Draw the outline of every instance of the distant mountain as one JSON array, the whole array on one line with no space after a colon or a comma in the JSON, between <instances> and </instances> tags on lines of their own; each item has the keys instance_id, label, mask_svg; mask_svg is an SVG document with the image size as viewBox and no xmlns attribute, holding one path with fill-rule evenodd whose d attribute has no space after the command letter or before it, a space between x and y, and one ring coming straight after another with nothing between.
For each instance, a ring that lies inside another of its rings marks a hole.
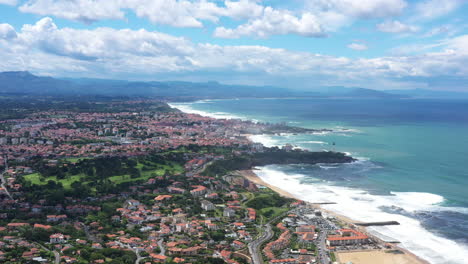
<instances>
[{"instance_id":1,"label":"distant mountain","mask_svg":"<svg viewBox=\"0 0 468 264\"><path fill-rule=\"evenodd\" d=\"M398 94L407 96L415 98L428 98L449 99L468 99L468 93L466 92L441 91L432 90L418 89L412 89L410 90L388 90L385 92L392 94Z\"/></svg>"},{"instance_id":2,"label":"distant mountain","mask_svg":"<svg viewBox=\"0 0 468 264\"><path fill-rule=\"evenodd\" d=\"M58 79L50 77L44 77L36 76L28 72L2 72L0 75L0 93L39 95L106 95L129 96L152 96L203 99L201 98L225 98L258 97L341 97L364 98L399 98L401 95L368 89L352 87L342 87L338 86L330 87L320 87L311 91L303 91L267 86L227 85L216 82L210 82L200 83L176 81L160 82L155 81L149 82L145 82L118 80L90 79L85 78L79 79Z\"/></svg>"},{"instance_id":3,"label":"distant mountain","mask_svg":"<svg viewBox=\"0 0 468 264\"><path fill-rule=\"evenodd\" d=\"M368 98L397 98L406 97L405 95L401 95L396 93L388 93L380 91L370 89L355 87L331 86L327 87L320 87L313 90L322 96L324 96L331 97L329 96L338 97L347 97Z\"/></svg>"},{"instance_id":4,"label":"distant mountain","mask_svg":"<svg viewBox=\"0 0 468 264\"><path fill-rule=\"evenodd\" d=\"M70 92L74 91L75 86L73 83L63 80L56 79L49 77L39 77L32 74L28 72L19 72L4 72L0 73L0 93L37 94L57 94L62 93L66 90Z\"/></svg>"}]
</instances>

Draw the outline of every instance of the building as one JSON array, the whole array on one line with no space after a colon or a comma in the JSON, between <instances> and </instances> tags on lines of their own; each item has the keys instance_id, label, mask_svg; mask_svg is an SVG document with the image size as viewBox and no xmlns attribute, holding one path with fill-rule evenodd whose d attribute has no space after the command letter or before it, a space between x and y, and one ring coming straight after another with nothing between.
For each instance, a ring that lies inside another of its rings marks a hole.
<instances>
[{"instance_id":1,"label":"building","mask_svg":"<svg viewBox=\"0 0 468 264\"><path fill-rule=\"evenodd\" d=\"M350 245L365 244L369 243L369 237L366 235L362 233L352 229L340 229L338 235L328 236L327 240L326 242L328 246L343 246Z\"/></svg>"},{"instance_id":2,"label":"building","mask_svg":"<svg viewBox=\"0 0 468 264\"><path fill-rule=\"evenodd\" d=\"M197 186L192 186L196 188L194 189L189 192L194 196L199 196L203 195L207 192L207 188L204 186L199 185Z\"/></svg>"},{"instance_id":3,"label":"building","mask_svg":"<svg viewBox=\"0 0 468 264\"><path fill-rule=\"evenodd\" d=\"M203 210L208 211L215 210L215 208L216 208L214 204L206 200L202 200L201 202L201 206Z\"/></svg>"},{"instance_id":4,"label":"building","mask_svg":"<svg viewBox=\"0 0 468 264\"><path fill-rule=\"evenodd\" d=\"M223 216L226 217L234 217L235 215L235 210L231 208L227 207L223 210Z\"/></svg>"},{"instance_id":5,"label":"building","mask_svg":"<svg viewBox=\"0 0 468 264\"><path fill-rule=\"evenodd\" d=\"M60 233L58 233L50 235L50 243L52 244L65 243L66 241L64 235Z\"/></svg>"}]
</instances>

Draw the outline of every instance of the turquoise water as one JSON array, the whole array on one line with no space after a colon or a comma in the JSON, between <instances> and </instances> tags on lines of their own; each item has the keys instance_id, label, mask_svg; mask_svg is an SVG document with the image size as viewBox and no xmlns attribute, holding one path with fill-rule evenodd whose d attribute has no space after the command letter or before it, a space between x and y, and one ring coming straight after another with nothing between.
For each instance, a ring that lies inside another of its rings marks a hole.
<instances>
[{"instance_id":1,"label":"turquoise water","mask_svg":"<svg viewBox=\"0 0 468 264\"><path fill-rule=\"evenodd\" d=\"M403 246L434 263L464 263L468 256L468 101L446 100L398 100L308 99L244 99L203 101L176 105L179 109L220 118L230 118L234 117L269 122L283 122L300 127L333 129L333 133L299 135L259 136L252 138L267 145L282 145L286 143L313 150L335 150L349 153L361 161L350 166L270 166L262 169L260 176L280 186L297 184L298 196L305 199L340 199L342 206L328 208L352 217L372 220L379 217L398 217L403 224L399 228L373 228L376 233L400 239ZM353 213L352 201L367 209L368 213ZM420 242L410 236L422 236ZM352 198L341 196L348 192ZM445 253L454 250L451 257ZM431 241L422 246L423 241ZM349 211L343 206L348 204ZM439 252L445 247L446 252Z\"/></svg>"}]
</instances>

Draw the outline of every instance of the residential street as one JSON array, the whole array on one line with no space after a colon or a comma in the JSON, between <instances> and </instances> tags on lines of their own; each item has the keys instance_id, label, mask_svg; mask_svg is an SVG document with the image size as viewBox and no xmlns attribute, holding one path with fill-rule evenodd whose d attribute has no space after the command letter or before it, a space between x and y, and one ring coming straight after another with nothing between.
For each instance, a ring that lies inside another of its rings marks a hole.
<instances>
[{"instance_id":1,"label":"residential street","mask_svg":"<svg viewBox=\"0 0 468 264\"><path fill-rule=\"evenodd\" d=\"M273 236L273 232L270 224L267 224L262 227L266 228L264 230L265 232L257 239L248 244L249 251L252 257L253 263L256 264L264 264L261 252L261 245L266 241L270 240Z\"/></svg>"}]
</instances>

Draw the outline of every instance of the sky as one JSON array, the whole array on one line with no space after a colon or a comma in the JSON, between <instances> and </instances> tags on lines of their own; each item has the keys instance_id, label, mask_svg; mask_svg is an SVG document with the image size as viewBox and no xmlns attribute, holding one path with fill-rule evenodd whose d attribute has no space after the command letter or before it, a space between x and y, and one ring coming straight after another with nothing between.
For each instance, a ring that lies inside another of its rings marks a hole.
<instances>
[{"instance_id":1,"label":"sky","mask_svg":"<svg viewBox=\"0 0 468 264\"><path fill-rule=\"evenodd\" d=\"M380 90L417 88L468 92L468 0L227 0L0 0L0 71L29 71L38 75L59 77L143 80L217 81L228 84L268 85L307 90L323 86L365 87Z\"/></svg>"}]
</instances>

